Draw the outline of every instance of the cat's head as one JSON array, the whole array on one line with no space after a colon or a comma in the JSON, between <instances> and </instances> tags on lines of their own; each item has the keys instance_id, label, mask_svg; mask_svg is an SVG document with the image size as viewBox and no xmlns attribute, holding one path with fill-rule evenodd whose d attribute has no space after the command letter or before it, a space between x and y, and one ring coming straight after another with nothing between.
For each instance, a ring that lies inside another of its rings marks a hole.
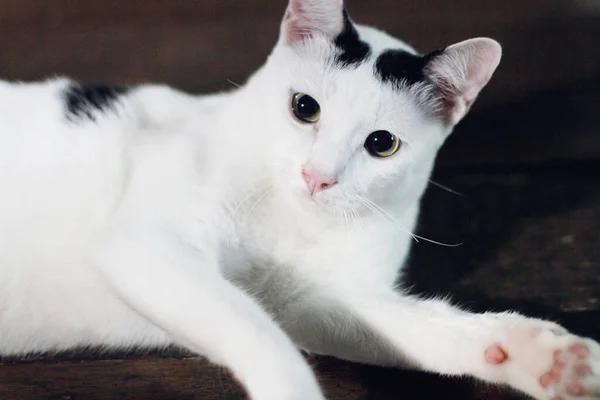
<instances>
[{"instance_id":1,"label":"cat's head","mask_svg":"<svg viewBox=\"0 0 600 400\"><path fill-rule=\"evenodd\" d=\"M265 65L248 83L248 90L257 93L257 107L270 113L260 124L270 150L267 157L274 166L278 190L286 191L304 204L312 203L332 210L372 207L368 202L381 203L412 204L420 196L426 186L437 151L453 128L466 114L479 93L491 77L501 58L501 47L496 41L485 38L471 39L425 55L419 55L406 44L375 29L354 24L347 15L342 0L290 0L281 27L279 40Z\"/></svg>"}]
</instances>

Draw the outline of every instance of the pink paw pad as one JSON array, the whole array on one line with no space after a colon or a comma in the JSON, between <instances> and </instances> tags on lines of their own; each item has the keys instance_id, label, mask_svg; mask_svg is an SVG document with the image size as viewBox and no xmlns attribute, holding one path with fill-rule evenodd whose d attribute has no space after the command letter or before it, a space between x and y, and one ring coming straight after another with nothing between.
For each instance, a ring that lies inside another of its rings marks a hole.
<instances>
[{"instance_id":1,"label":"pink paw pad","mask_svg":"<svg viewBox=\"0 0 600 400\"><path fill-rule=\"evenodd\" d=\"M561 352L555 352L554 357L555 361L550 371L544 374L540 378L540 382L543 387L547 387L554 383L558 383L561 379L562 373L564 368L566 364L562 361Z\"/></svg>"},{"instance_id":2,"label":"pink paw pad","mask_svg":"<svg viewBox=\"0 0 600 400\"><path fill-rule=\"evenodd\" d=\"M540 377L540 384L545 388L560 381L561 377L562 368L553 368L552 370L544 374Z\"/></svg>"},{"instance_id":3,"label":"pink paw pad","mask_svg":"<svg viewBox=\"0 0 600 400\"><path fill-rule=\"evenodd\" d=\"M563 372L567 365L566 360L570 354L580 360L586 358L589 354L589 349L585 344L577 343L569 347L565 350L558 350L553 353L554 362L551 369L540 377L540 384L545 388L555 384L559 384L563 376ZM586 395L586 391L582 384L575 379L564 383L563 390L569 395L575 397L580 397ZM593 374L590 366L580 361L572 366L572 370L578 377L585 377ZM552 400L564 400L565 397L557 396Z\"/></svg>"},{"instance_id":4,"label":"pink paw pad","mask_svg":"<svg viewBox=\"0 0 600 400\"><path fill-rule=\"evenodd\" d=\"M570 394L571 394L575 396L583 396L585 393L584 389L582 385L576 382L569 382L566 386L566 391Z\"/></svg>"},{"instance_id":5,"label":"pink paw pad","mask_svg":"<svg viewBox=\"0 0 600 400\"><path fill-rule=\"evenodd\" d=\"M574 354L579 358L581 359L587 357L589 353L589 350L586 345L582 344L575 344L571 346L568 349L570 353Z\"/></svg>"},{"instance_id":6,"label":"pink paw pad","mask_svg":"<svg viewBox=\"0 0 600 400\"><path fill-rule=\"evenodd\" d=\"M582 364L577 364L579 365L575 365L574 368L575 371L579 376L584 377L592 375L592 371L590 367L588 365Z\"/></svg>"},{"instance_id":7,"label":"pink paw pad","mask_svg":"<svg viewBox=\"0 0 600 400\"><path fill-rule=\"evenodd\" d=\"M500 345L496 344L487 348L485 352L485 360L490 364L498 365L503 363L508 359L508 355Z\"/></svg>"}]
</instances>

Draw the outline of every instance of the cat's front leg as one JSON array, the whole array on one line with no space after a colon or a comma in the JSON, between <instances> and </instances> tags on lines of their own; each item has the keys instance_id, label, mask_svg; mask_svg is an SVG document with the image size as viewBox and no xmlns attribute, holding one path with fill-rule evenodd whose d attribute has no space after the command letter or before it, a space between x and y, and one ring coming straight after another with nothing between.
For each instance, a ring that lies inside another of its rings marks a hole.
<instances>
[{"instance_id":1,"label":"cat's front leg","mask_svg":"<svg viewBox=\"0 0 600 400\"><path fill-rule=\"evenodd\" d=\"M271 319L265 311L248 296L223 278L220 274L215 255L206 249L196 249L179 241L176 236L149 229L133 229L128 227L115 230L101 240L102 244L93 251L93 259L101 278L125 304L171 336L174 343L206 357L212 361L228 367L246 388L253 400L325 400L310 367L285 333Z\"/></svg>"},{"instance_id":2,"label":"cat's front leg","mask_svg":"<svg viewBox=\"0 0 600 400\"><path fill-rule=\"evenodd\" d=\"M540 400L574 400L578 398L600 399L600 345L592 340L574 335L554 323L525 317L514 313L499 313L471 314L457 310L442 301L426 301L398 299L396 306L384 303L379 310L369 307L359 306L360 313L379 331L400 349L414 364L430 371L453 375L467 374L487 381L508 385Z\"/></svg>"},{"instance_id":3,"label":"cat's front leg","mask_svg":"<svg viewBox=\"0 0 600 400\"><path fill-rule=\"evenodd\" d=\"M417 368L448 375L468 375L491 382L508 385L541 400L600 399L600 346L596 342L569 333L556 324L509 313L495 313L475 314L460 310L441 300L423 300L407 297L388 289L362 288L351 290L332 287L322 291L315 285L303 284L301 300L290 302L277 315L284 327L301 347L314 352L361 362L389 365L410 365Z\"/></svg>"}]
</instances>

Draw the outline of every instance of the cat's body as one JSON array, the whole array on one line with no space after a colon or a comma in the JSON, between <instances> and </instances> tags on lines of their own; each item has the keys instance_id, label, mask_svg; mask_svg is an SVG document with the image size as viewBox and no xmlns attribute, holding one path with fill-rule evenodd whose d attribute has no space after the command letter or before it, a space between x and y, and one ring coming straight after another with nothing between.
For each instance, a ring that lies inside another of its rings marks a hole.
<instances>
[{"instance_id":1,"label":"cat's body","mask_svg":"<svg viewBox=\"0 0 600 400\"><path fill-rule=\"evenodd\" d=\"M314 378L296 348L368 363L412 366L452 375L469 374L485 380L507 384L543 400L559 393L565 400L580 391L599 398L600 349L596 343L568 334L552 323L506 314L475 315L451 307L447 302L409 298L394 290L396 279L409 250L423 192L439 148L487 82L500 60L500 46L488 39L474 39L421 58L405 44L368 27L354 30L339 1L292 0L283 23L281 39L266 64L242 88L211 96L191 96L163 86L142 86L125 90L100 86L81 86L62 78L34 84L0 84L0 356L94 345L112 347L180 345L231 368L256 400L323 399ZM573 361L588 368L592 376L579 376ZM553 352L559 351L568 364L558 365ZM559 369L560 383L549 371ZM575 378L577 387L567 385L567 378Z\"/></svg>"},{"instance_id":2,"label":"cat's body","mask_svg":"<svg viewBox=\"0 0 600 400\"><path fill-rule=\"evenodd\" d=\"M65 349L91 341L111 345L128 345L142 342L164 344L168 341L166 335L113 299L93 271L89 255L95 236L112 224L123 199L127 197L141 157L152 154L152 129L163 138L165 155L170 147L168 135L152 126L134 106L136 94L132 93L122 107L123 114L98 113L97 123L71 123L66 119L65 94L73 84L64 78L37 84L3 84L0 89L0 97L7 100L0 121L1 160L0 184L4 191L0 201L2 249L1 253L2 317L0 352L6 354L45 350L49 348ZM154 182L159 186L167 183L157 175ZM175 165L169 163L163 166L165 174ZM169 212L157 204L156 212ZM23 95L25 104L14 100ZM34 101L36 107L24 107ZM179 134L179 128L172 133Z\"/></svg>"},{"instance_id":3,"label":"cat's body","mask_svg":"<svg viewBox=\"0 0 600 400\"><path fill-rule=\"evenodd\" d=\"M234 92L212 97L190 96L162 86L144 86L122 95L109 108L93 111L95 120L68 121L74 116L65 106L65 94L80 84L64 78L38 83L4 83L0 90L0 98L11 100L0 117L1 168L0 181L4 194L0 200L2 249L3 310L8 310L0 327L0 353L7 354L72 348L74 344L85 345L90 342L112 346L146 345L151 346L170 344L171 339L118 301L111 301L105 283L98 280L89 256L99 235L124 218L168 228L187 243L213 246L220 253L219 273L250 291L259 290L257 276L273 276L277 271L258 270L266 265L291 271L297 263L316 269L305 273L317 276L322 283L341 281L347 273L353 275L360 286L372 281L392 285L409 248L410 234L393 232L388 222L375 215L363 215L360 221L304 211L291 199L266 189L274 183L267 166L255 161L245 164L255 167L256 171L240 171L236 161L243 157L260 161L264 149L252 145L256 136L245 135L246 143L238 143L220 152L220 144L242 139L237 132L219 129L220 121L237 111L228 107ZM418 208L414 206L402 219L408 232L413 230ZM14 100L23 95L27 102L36 101L36 107L23 115L24 105ZM378 260L379 248L373 245L388 247L393 245L397 251L384 253L386 258ZM368 262L375 262L381 267L368 270L360 267ZM103 88L82 85L91 91Z\"/></svg>"}]
</instances>

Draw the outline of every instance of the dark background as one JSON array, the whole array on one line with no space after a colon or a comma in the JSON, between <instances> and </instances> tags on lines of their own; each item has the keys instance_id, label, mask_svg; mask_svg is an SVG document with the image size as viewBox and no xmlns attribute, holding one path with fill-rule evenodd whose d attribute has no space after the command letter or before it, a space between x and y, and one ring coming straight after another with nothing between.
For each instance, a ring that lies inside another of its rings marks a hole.
<instances>
[{"instance_id":1,"label":"dark background","mask_svg":"<svg viewBox=\"0 0 600 400\"><path fill-rule=\"evenodd\" d=\"M600 185L600 156L600 0L347 0L348 11L355 20L382 28L425 52L473 37L488 36L498 40L504 47L504 58L496 74L467 117L456 130L441 153L433 180L461 194L456 194L432 185L425 196L419 234L448 244L463 243L461 247L444 247L421 241L415 244L406 281L418 293L451 294L458 303L476 310L512 308L536 316L555 319L573 331L600 340ZM0 76L5 79L32 80L63 74L83 81L122 84L163 82L191 92L206 92L230 87L228 80L240 83L261 64L275 43L286 0L0 0ZM0 361L0 398L8 400L150 399L242 399L244 394L223 369L216 368L178 351L146 355L104 354L89 352ZM484 385L395 370L367 367L320 357L311 359L331 400L361 400L459 398L464 400L513 398L513 394Z\"/></svg>"},{"instance_id":2,"label":"dark background","mask_svg":"<svg viewBox=\"0 0 600 400\"><path fill-rule=\"evenodd\" d=\"M431 0L423 1L393 0L347 1L347 7L355 20L383 28L424 52L475 36L487 36L497 39L504 46L504 58L495 76L441 158L442 165L467 166L486 164L531 163L597 159L600 155L597 114L600 92L600 2L596 0ZM286 0L0 0L0 73L4 78L28 80L63 74L86 81L130 84L151 81L164 82L189 91L213 91L229 86L227 79L240 83L261 64L275 42Z\"/></svg>"}]
</instances>

